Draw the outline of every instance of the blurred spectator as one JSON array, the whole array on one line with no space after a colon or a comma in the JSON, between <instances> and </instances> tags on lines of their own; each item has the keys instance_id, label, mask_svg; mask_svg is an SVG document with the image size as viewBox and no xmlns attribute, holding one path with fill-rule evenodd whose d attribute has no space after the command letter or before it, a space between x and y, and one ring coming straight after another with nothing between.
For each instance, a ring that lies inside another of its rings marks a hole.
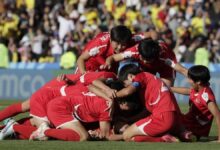
<instances>
[{"instance_id":1,"label":"blurred spectator","mask_svg":"<svg viewBox=\"0 0 220 150\"><path fill-rule=\"evenodd\" d=\"M7 68L9 64L8 52L8 48L6 47L5 40L4 42L1 38L0 40L0 68Z\"/></svg>"},{"instance_id":2,"label":"blurred spectator","mask_svg":"<svg viewBox=\"0 0 220 150\"><path fill-rule=\"evenodd\" d=\"M198 41L194 40L200 35L206 36L207 41L205 46L209 53L210 57L210 62L216 63L220 63L220 52L219 48L220 38L220 0L158 0L5 0L0 2L0 38L5 39L10 42L6 45L9 50L9 57L11 62L29 62L33 61L42 62L58 62L62 54L72 47L77 47L77 57L87 42L100 32L108 31L113 27L120 24L126 25L134 32L145 32L153 29L157 36L168 43L174 50L179 61L184 62L195 62L195 54L198 55L197 48L200 46Z\"/></svg>"},{"instance_id":3,"label":"blurred spectator","mask_svg":"<svg viewBox=\"0 0 220 150\"><path fill-rule=\"evenodd\" d=\"M209 56L210 58L209 52L206 45L207 45L206 42L206 38L203 36L201 36L196 39L199 43L200 43L198 48L196 49L195 54L195 65L203 65L208 67L209 63Z\"/></svg>"},{"instance_id":4,"label":"blurred spectator","mask_svg":"<svg viewBox=\"0 0 220 150\"><path fill-rule=\"evenodd\" d=\"M55 58L52 56L51 51L49 48L48 50L44 51L41 57L40 57L38 62L41 63L51 63L55 62Z\"/></svg>"},{"instance_id":5,"label":"blurred spectator","mask_svg":"<svg viewBox=\"0 0 220 150\"><path fill-rule=\"evenodd\" d=\"M75 27L73 21L71 21L67 13L63 12L61 13L63 14L58 14L57 19L58 19L59 27L58 31L59 37L59 41L62 45L63 44L64 36L65 38L66 34L74 30Z\"/></svg>"},{"instance_id":6,"label":"blurred spectator","mask_svg":"<svg viewBox=\"0 0 220 150\"><path fill-rule=\"evenodd\" d=\"M209 25L210 25L211 21L210 23L210 19L207 12L203 12L201 8L199 8L196 12L196 16L192 18L191 24L192 28L192 36L195 37L201 34L206 35L207 35L206 27Z\"/></svg>"},{"instance_id":7,"label":"blurred spectator","mask_svg":"<svg viewBox=\"0 0 220 150\"><path fill-rule=\"evenodd\" d=\"M62 52L62 48L59 43L58 38L56 36L52 36L54 37L51 37L50 45L51 49L51 53L55 60L55 62L59 62L60 60L60 59Z\"/></svg>"},{"instance_id":8,"label":"blurred spectator","mask_svg":"<svg viewBox=\"0 0 220 150\"><path fill-rule=\"evenodd\" d=\"M17 44L15 42L14 38L12 37L10 38L9 39L8 47L9 51L9 61L15 63L20 62L20 54L18 53Z\"/></svg>"},{"instance_id":9,"label":"blurred spectator","mask_svg":"<svg viewBox=\"0 0 220 150\"><path fill-rule=\"evenodd\" d=\"M73 49L68 49L61 57L60 63L60 67L63 69L73 69L75 66L76 60L76 56L74 52L75 48Z\"/></svg>"},{"instance_id":10,"label":"blurred spectator","mask_svg":"<svg viewBox=\"0 0 220 150\"><path fill-rule=\"evenodd\" d=\"M31 39L32 55L32 61L38 61L43 52L43 46L44 34L43 34L41 29L39 28L38 28L35 34L35 35L32 36Z\"/></svg>"}]
</instances>

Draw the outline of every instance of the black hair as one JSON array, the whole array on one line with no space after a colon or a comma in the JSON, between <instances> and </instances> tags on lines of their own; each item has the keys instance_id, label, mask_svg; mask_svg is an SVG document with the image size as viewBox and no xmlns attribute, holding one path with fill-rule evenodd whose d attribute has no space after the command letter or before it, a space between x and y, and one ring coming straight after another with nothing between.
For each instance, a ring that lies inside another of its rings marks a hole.
<instances>
[{"instance_id":1,"label":"black hair","mask_svg":"<svg viewBox=\"0 0 220 150\"><path fill-rule=\"evenodd\" d=\"M110 87L112 89L114 89L118 91L124 88L123 83L120 81L111 80L107 80L106 83L106 85Z\"/></svg>"},{"instance_id":2,"label":"black hair","mask_svg":"<svg viewBox=\"0 0 220 150\"><path fill-rule=\"evenodd\" d=\"M119 104L127 103L128 107L129 107L129 111L133 111L137 110L140 106L139 97L137 92L133 93L133 94L128 96L124 98L119 99L117 100Z\"/></svg>"},{"instance_id":3,"label":"black hair","mask_svg":"<svg viewBox=\"0 0 220 150\"><path fill-rule=\"evenodd\" d=\"M130 30L130 28L129 30L126 26L122 25L118 25L118 26L112 28L110 32L110 34L111 40L116 42L121 43L123 44L128 43L130 42L132 38L132 34Z\"/></svg>"},{"instance_id":4,"label":"black hair","mask_svg":"<svg viewBox=\"0 0 220 150\"><path fill-rule=\"evenodd\" d=\"M188 71L188 77L194 81L195 82L201 82L203 84L209 84L210 77L210 73L208 68L206 66L200 65L197 65L190 67Z\"/></svg>"},{"instance_id":5,"label":"black hair","mask_svg":"<svg viewBox=\"0 0 220 150\"><path fill-rule=\"evenodd\" d=\"M134 103L135 104L137 104L137 100L136 99L138 98L138 94L136 93L133 94L128 96L124 98L121 98L117 99L117 102L120 104L125 103L127 102L129 107L132 107L132 109L136 108L136 105L134 107ZM113 80L108 80L106 83L107 87L108 86L112 89L114 89L118 91L124 88L124 86L122 82L118 80L117 81Z\"/></svg>"},{"instance_id":6,"label":"black hair","mask_svg":"<svg viewBox=\"0 0 220 150\"><path fill-rule=\"evenodd\" d=\"M123 81L127 79L128 75L128 74L132 74L135 75L141 72L141 71L137 65L133 64L128 64L124 66L124 68L123 66L119 72L118 77L120 81Z\"/></svg>"},{"instance_id":7,"label":"black hair","mask_svg":"<svg viewBox=\"0 0 220 150\"><path fill-rule=\"evenodd\" d=\"M144 39L140 42L138 46L138 50L140 54L143 58L144 60L148 61L152 61L159 58L160 50L161 49L158 42L150 38L145 38L147 39Z\"/></svg>"}]
</instances>

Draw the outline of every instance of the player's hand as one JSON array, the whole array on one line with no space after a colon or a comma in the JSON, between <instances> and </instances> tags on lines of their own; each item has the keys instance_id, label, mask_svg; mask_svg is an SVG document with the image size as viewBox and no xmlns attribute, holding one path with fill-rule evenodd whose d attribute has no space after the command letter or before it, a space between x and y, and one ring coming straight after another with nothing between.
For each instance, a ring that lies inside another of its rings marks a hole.
<instances>
[{"instance_id":1,"label":"player's hand","mask_svg":"<svg viewBox=\"0 0 220 150\"><path fill-rule=\"evenodd\" d=\"M100 68L102 70L106 70L109 69L107 70L111 69L111 65L106 63L106 64L101 65Z\"/></svg>"},{"instance_id":2,"label":"player's hand","mask_svg":"<svg viewBox=\"0 0 220 150\"><path fill-rule=\"evenodd\" d=\"M117 90L113 89L109 89L111 90L106 90L105 92L108 98L109 97L111 99L113 99L117 97L116 92L117 94Z\"/></svg>"},{"instance_id":3,"label":"player's hand","mask_svg":"<svg viewBox=\"0 0 220 150\"><path fill-rule=\"evenodd\" d=\"M57 76L57 81L61 82L65 80L66 76L65 74L61 74Z\"/></svg>"},{"instance_id":4,"label":"player's hand","mask_svg":"<svg viewBox=\"0 0 220 150\"><path fill-rule=\"evenodd\" d=\"M60 82L64 81L66 84L73 84L74 82L72 80L68 79L66 75L64 74L60 74L62 75L57 76L57 80Z\"/></svg>"}]
</instances>

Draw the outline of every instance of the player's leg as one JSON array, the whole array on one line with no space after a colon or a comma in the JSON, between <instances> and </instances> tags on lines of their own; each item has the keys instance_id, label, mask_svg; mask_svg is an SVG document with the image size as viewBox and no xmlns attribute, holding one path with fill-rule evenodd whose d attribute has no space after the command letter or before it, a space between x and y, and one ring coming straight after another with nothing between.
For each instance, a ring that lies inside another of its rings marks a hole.
<instances>
[{"instance_id":1,"label":"player's leg","mask_svg":"<svg viewBox=\"0 0 220 150\"><path fill-rule=\"evenodd\" d=\"M29 103L29 99L26 100L26 101L18 103L13 104L0 111L0 121L1 121L7 118L12 117L20 113L27 112L29 109L30 108Z\"/></svg>"},{"instance_id":2,"label":"player's leg","mask_svg":"<svg viewBox=\"0 0 220 150\"><path fill-rule=\"evenodd\" d=\"M71 122L68 122L61 126L60 125L60 129L55 129L57 130L53 132L57 134L54 134L58 139L76 141L84 141L88 140L88 138L89 136L87 131L86 130L79 121L75 121ZM58 135L57 137L58 133L60 133L59 136Z\"/></svg>"},{"instance_id":3,"label":"player's leg","mask_svg":"<svg viewBox=\"0 0 220 150\"><path fill-rule=\"evenodd\" d=\"M57 97L61 96L59 90L59 88L52 88L54 89L48 88L42 88L36 92L31 96L30 101L30 116L34 117L33 118L32 120L33 125L37 126L38 128L42 123L46 123L49 124L49 121L47 117L47 104L52 100Z\"/></svg>"},{"instance_id":4,"label":"player's leg","mask_svg":"<svg viewBox=\"0 0 220 150\"><path fill-rule=\"evenodd\" d=\"M136 136L137 135L145 135L147 134L143 134L136 125L137 124L132 124L131 126L126 129L123 133L123 139L126 141L132 141L132 137Z\"/></svg>"},{"instance_id":5,"label":"player's leg","mask_svg":"<svg viewBox=\"0 0 220 150\"><path fill-rule=\"evenodd\" d=\"M59 136L55 138L62 139L66 138L63 136L71 136L68 134L69 135L62 133L63 132L60 130L64 129L68 129L72 131L71 133L72 139L73 140L77 140L77 137L79 141L84 141L88 139L88 133L82 124L72 115L74 110L73 111L73 107L68 103L65 100L66 97L60 97L53 100L48 103L47 112L48 117L49 119L56 128L57 131L53 131L54 133L57 132L57 133L53 135ZM61 134L59 134L58 132L61 132ZM63 130L65 131L67 130Z\"/></svg>"},{"instance_id":6,"label":"player's leg","mask_svg":"<svg viewBox=\"0 0 220 150\"><path fill-rule=\"evenodd\" d=\"M176 116L175 112L163 112L165 113L160 113L156 115L152 115L143 119L140 120L125 130L123 134L124 140L128 141L132 141L133 140L132 137L137 136L142 136L142 135L154 137L159 137L167 134L171 130L172 130L175 120ZM177 139L169 138L174 141L178 141L178 139Z\"/></svg>"},{"instance_id":7,"label":"player's leg","mask_svg":"<svg viewBox=\"0 0 220 150\"><path fill-rule=\"evenodd\" d=\"M27 101L22 102L21 106L22 110L22 112L26 112L29 111L30 107L30 99L25 100Z\"/></svg>"}]
</instances>

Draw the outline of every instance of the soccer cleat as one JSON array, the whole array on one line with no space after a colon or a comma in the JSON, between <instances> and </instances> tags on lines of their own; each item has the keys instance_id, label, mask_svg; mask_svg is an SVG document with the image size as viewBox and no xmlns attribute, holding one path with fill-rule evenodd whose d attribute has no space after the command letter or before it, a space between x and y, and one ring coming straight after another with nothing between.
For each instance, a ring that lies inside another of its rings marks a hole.
<instances>
[{"instance_id":1,"label":"soccer cleat","mask_svg":"<svg viewBox=\"0 0 220 150\"><path fill-rule=\"evenodd\" d=\"M8 121L6 123L5 127L1 130L0 135L0 140L2 140L9 136L10 134L11 136L14 132L13 127L14 124L18 124L17 123L14 119L8 119Z\"/></svg>"},{"instance_id":2,"label":"soccer cleat","mask_svg":"<svg viewBox=\"0 0 220 150\"><path fill-rule=\"evenodd\" d=\"M38 140L43 141L48 140L48 139L47 135L46 137L44 133L48 128L49 130L48 124L46 123L42 123L38 128L38 129L33 132L30 136L29 140Z\"/></svg>"},{"instance_id":3,"label":"soccer cleat","mask_svg":"<svg viewBox=\"0 0 220 150\"><path fill-rule=\"evenodd\" d=\"M175 142L179 142L179 139L169 134L167 134L161 137L161 138L163 142L169 142L170 143Z\"/></svg>"}]
</instances>

